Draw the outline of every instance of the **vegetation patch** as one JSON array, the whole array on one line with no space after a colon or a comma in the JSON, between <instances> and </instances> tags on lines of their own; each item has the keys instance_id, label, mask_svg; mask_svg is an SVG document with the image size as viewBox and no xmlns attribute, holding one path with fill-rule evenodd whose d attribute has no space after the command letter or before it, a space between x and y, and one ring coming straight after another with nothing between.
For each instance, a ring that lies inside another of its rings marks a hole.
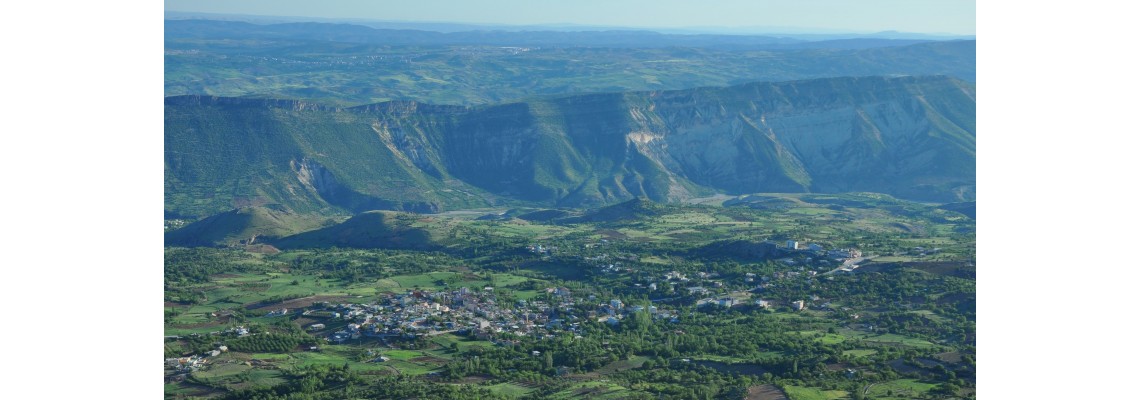
<instances>
[{"instance_id":1,"label":"vegetation patch","mask_svg":"<svg viewBox=\"0 0 1140 400\"><path fill-rule=\"evenodd\" d=\"M849 393L847 391L835 390L824 390L812 387L790 386L783 386L784 391L790 400L837 400L847 398Z\"/></svg>"}]
</instances>

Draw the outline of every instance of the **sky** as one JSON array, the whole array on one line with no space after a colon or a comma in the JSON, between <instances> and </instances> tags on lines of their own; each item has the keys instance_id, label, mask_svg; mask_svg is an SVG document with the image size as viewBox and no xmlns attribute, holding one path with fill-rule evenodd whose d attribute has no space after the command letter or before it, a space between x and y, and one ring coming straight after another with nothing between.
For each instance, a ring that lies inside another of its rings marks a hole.
<instances>
[{"instance_id":1,"label":"sky","mask_svg":"<svg viewBox=\"0 0 1140 400\"><path fill-rule=\"evenodd\" d=\"M646 28L747 28L782 28L786 31L806 29L821 33L869 33L883 31L965 35L974 35L976 7L973 0L714 0L696 1L668 0L507 0L485 1L463 0L330 0L317 2L309 0L165 0L165 11L327 18L353 18L398 21L521 25L544 24L567 24Z\"/></svg>"}]
</instances>

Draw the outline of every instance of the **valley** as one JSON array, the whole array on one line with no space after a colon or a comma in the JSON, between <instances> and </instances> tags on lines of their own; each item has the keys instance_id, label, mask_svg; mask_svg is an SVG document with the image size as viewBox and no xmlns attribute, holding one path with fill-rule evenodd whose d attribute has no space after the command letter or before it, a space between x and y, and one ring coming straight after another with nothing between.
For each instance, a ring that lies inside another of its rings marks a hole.
<instances>
[{"instance_id":1,"label":"valley","mask_svg":"<svg viewBox=\"0 0 1140 400\"><path fill-rule=\"evenodd\" d=\"M814 35L667 34L636 29L516 31L483 27L461 32L389 28L406 23L378 22L368 24L258 20L187 18L164 22L163 181L163 396L168 399L972 399L977 397L977 154L975 40L901 33Z\"/></svg>"},{"instance_id":2,"label":"valley","mask_svg":"<svg viewBox=\"0 0 1140 400\"><path fill-rule=\"evenodd\" d=\"M906 382L931 382L906 389L927 395L972 384L973 334L973 219L960 213L871 193L833 195L758 194L706 200L701 205L659 204L642 198L591 210L512 209L427 215L396 212L369 212L315 229L258 208L209 218L168 232L165 311L168 396L203 395L242 399L316 377L322 391L399 397L402 389L452 398L581 397L744 396L751 388L769 384L796 400L807 390L824 390L848 396ZM184 242L183 229L213 242Z\"/></svg>"}]
</instances>

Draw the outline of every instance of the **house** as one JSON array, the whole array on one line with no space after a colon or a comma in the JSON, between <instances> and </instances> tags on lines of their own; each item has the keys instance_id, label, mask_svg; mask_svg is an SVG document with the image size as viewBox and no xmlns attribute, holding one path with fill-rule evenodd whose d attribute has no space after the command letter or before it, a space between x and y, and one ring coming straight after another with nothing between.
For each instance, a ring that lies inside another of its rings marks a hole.
<instances>
[{"instance_id":1,"label":"house","mask_svg":"<svg viewBox=\"0 0 1140 400\"><path fill-rule=\"evenodd\" d=\"M270 317L289 314L288 313L288 309L286 308L281 308L283 309L275 310L270 312L265 316Z\"/></svg>"},{"instance_id":2,"label":"house","mask_svg":"<svg viewBox=\"0 0 1140 400\"><path fill-rule=\"evenodd\" d=\"M803 300L798 300L794 302L793 301L792 306L793 310L798 311L802 311L805 307L805 301Z\"/></svg>"},{"instance_id":3,"label":"house","mask_svg":"<svg viewBox=\"0 0 1140 400\"><path fill-rule=\"evenodd\" d=\"M761 308L767 309L771 307L771 302L767 300L759 299L758 299L754 301L755 305Z\"/></svg>"}]
</instances>

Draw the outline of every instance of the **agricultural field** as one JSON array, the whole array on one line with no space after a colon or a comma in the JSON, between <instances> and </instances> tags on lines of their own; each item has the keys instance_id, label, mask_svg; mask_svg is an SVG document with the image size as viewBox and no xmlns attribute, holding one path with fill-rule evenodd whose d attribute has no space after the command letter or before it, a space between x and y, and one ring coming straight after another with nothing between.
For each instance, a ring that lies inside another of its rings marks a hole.
<instances>
[{"instance_id":1,"label":"agricultural field","mask_svg":"<svg viewBox=\"0 0 1140 400\"><path fill-rule=\"evenodd\" d=\"M921 398L927 395L933 389L938 385L922 382L912 379L901 379L872 385L867 391L868 398L891 400Z\"/></svg>"},{"instance_id":2,"label":"agricultural field","mask_svg":"<svg viewBox=\"0 0 1140 400\"><path fill-rule=\"evenodd\" d=\"M849 393L845 391L835 390L822 390L815 388L795 386L784 386L783 389L790 400L836 400L849 398Z\"/></svg>"}]
</instances>

